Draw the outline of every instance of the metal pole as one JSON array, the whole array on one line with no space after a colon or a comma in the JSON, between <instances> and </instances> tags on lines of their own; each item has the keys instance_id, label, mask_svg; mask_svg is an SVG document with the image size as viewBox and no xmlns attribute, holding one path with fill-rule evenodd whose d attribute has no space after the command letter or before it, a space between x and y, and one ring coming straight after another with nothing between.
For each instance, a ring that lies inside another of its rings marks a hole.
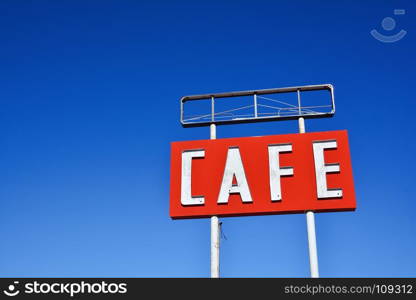
<instances>
[{"instance_id":1,"label":"metal pole","mask_svg":"<svg viewBox=\"0 0 416 300\"><path fill-rule=\"evenodd\" d=\"M305 124L304 119L305 118L301 117L298 119L299 127L299 133L305 133Z\"/></svg>"},{"instance_id":2,"label":"metal pole","mask_svg":"<svg viewBox=\"0 0 416 300\"><path fill-rule=\"evenodd\" d=\"M317 249L316 236L314 211L307 211L306 214L307 227L308 241L309 254L310 268L311 278L318 278L319 276L318 262ZM305 125L304 118L300 117L298 121L299 125L299 133L305 133Z\"/></svg>"},{"instance_id":3,"label":"metal pole","mask_svg":"<svg viewBox=\"0 0 416 300\"><path fill-rule=\"evenodd\" d=\"M211 97L211 121L214 122L214 118L215 114L214 112L215 110L215 106L214 97ZM215 124L212 124L210 125L211 129L211 133L212 131L212 126L214 126L214 131L215 129ZM215 135L214 138L210 137L212 138L210 139L215 139Z\"/></svg>"},{"instance_id":4,"label":"metal pole","mask_svg":"<svg viewBox=\"0 0 416 300\"><path fill-rule=\"evenodd\" d=\"M312 211L307 211L306 214L307 226L308 238L309 254L310 266L311 278L319 278L318 262L317 249L316 238L315 225L315 221L314 212Z\"/></svg>"},{"instance_id":5,"label":"metal pole","mask_svg":"<svg viewBox=\"0 0 416 300\"><path fill-rule=\"evenodd\" d=\"M219 278L219 264L220 236L220 231L219 218L216 216L212 216L211 219L211 245L210 249L211 263L211 278ZM216 139L216 125L211 123L210 128L210 139Z\"/></svg>"}]
</instances>

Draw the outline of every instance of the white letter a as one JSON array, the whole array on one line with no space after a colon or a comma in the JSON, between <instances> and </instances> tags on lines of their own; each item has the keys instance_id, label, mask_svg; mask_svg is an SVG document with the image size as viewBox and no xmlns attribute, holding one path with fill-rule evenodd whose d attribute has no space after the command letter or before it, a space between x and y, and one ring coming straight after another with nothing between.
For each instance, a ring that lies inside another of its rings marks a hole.
<instances>
[{"instance_id":1,"label":"white letter a","mask_svg":"<svg viewBox=\"0 0 416 300\"><path fill-rule=\"evenodd\" d=\"M250 192L248 184L246 178L243 166L239 149L236 147L232 147L228 149L228 150L225 168L220 191L217 203L221 204L228 203L229 195L239 193L241 197L243 203L248 203L253 202ZM233 179L235 175L236 180L236 184L233 186Z\"/></svg>"}]
</instances>

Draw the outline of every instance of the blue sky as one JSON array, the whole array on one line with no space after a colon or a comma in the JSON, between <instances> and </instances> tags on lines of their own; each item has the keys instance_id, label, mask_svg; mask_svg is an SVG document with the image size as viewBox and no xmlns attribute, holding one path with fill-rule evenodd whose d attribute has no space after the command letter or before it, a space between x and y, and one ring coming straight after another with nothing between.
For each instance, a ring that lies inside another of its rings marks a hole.
<instances>
[{"instance_id":1,"label":"blue sky","mask_svg":"<svg viewBox=\"0 0 416 300\"><path fill-rule=\"evenodd\" d=\"M3 277L66 277L209 277L210 220L206 219L172 221L169 217L169 142L209 138L209 128L181 128L179 121L179 99L183 95L325 83L334 84L337 112L334 118L306 121L306 131L348 130L349 134L358 209L354 212L316 214L316 222L320 275L324 277L414 277L416 273L416 205L414 187L416 163L414 79L416 46L414 33L416 4L410 1L226 1L63 1L0 1L1 70L0 75L0 270ZM221 277L309 277L309 268L305 215L300 215L222 218L226 239L221 243ZM297 133L297 121L218 126L217 138ZM369 35L373 28L386 35L405 29L408 35L396 43L382 43ZM390 32L383 30L380 23L386 16L396 19L396 28ZM406 9L406 15L393 15L393 9Z\"/></svg>"}]
</instances>

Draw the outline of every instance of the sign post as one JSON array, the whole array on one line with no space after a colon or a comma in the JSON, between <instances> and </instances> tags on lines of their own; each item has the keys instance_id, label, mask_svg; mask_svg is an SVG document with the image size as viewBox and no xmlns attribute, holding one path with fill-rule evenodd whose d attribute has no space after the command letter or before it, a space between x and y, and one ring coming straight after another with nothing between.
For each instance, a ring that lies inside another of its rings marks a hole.
<instances>
[{"instance_id":1,"label":"sign post","mask_svg":"<svg viewBox=\"0 0 416 300\"><path fill-rule=\"evenodd\" d=\"M356 206L347 130L305 133L305 118L332 117L335 112L334 94L332 85L320 85L187 96L181 99L181 122L184 127L210 126L210 140L172 142L171 146L170 215L172 219L211 218L210 267L212 278L219 278L220 225L219 218L224 217L298 213L306 213L310 270L312 278L318 278L319 274L314 212L354 211ZM299 133L293 134L251 137L216 139L216 126L220 124L229 124L292 119L298 120ZM326 105L301 104L300 93L313 92L322 90L329 91L330 102ZM185 102L210 100L210 113L186 114ZM223 98L237 99L241 104L248 99L252 104L234 108L229 107L232 102L227 100L227 110L217 108L222 106L215 99ZM297 103L282 102L281 96L288 93L297 93ZM273 103L263 104L265 100Z\"/></svg>"},{"instance_id":2,"label":"sign post","mask_svg":"<svg viewBox=\"0 0 416 300\"><path fill-rule=\"evenodd\" d=\"M318 258L317 253L316 233L315 228L315 217L313 211L307 211L306 214L308 241L309 257L311 278L319 278ZM303 117L300 117L298 121L299 123L299 133L305 133L305 122Z\"/></svg>"},{"instance_id":3,"label":"sign post","mask_svg":"<svg viewBox=\"0 0 416 300\"><path fill-rule=\"evenodd\" d=\"M211 248L210 252L211 258L211 278L219 278L219 272L220 238L220 229L219 218L216 216L212 216L211 219ZM210 124L210 139L212 140L216 139L216 125L214 124Z\"/></svg>"},{"instance_id":4,"label":"sign post","mask_svg":"<svg viewBox=\"0 0 416 300\"><path fill-rule=\"evenodd\" d=\"M307 229L308 241L309 256L310 266L310 273L312 278L319 278L318 258L317 251L316 235L315 224L315 217L313 211L307 211L306 214ZM306 132L305 125L305 121L303 117L299 117L298 121L299 127L299 133L302 134ZM298 103L299 115L302 115L301 107L302 107L301 101L300 90L297 90L297 97Z\"/></svg>"}]
</instances>

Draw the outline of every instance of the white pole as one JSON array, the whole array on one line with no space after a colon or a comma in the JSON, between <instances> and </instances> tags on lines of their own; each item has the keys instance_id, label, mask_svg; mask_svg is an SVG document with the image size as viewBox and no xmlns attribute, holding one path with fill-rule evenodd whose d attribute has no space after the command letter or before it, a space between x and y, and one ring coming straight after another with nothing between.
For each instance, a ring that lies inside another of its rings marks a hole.
<instances>
[{"instance_id":1,"label":"white pole","mask_svg":"<svg viewBox=\"0 0 416 300\"><path fill-rule=\"evenodd\" d=\"M300 117L298 121L299 125L299 133L305 133L305 125L304 118L302 117Z\"/></svg>"},{"instance_id":2,"label":"white pole","mask_svg":"<svg viewBox=\"0 0 416 300\"><path fill-rule=\"evenodd\" d=\"M212 216L211 219L211 245L210 249L211 249L210 253L211 257L211 278L219 278L219 264L220 236L220 231L219 218L216 216ZM216 139L216 125L211 123L210 128L210 139Z\"/></svg>"},{"instance_id":3,"label":"white pole","mask_svg":"<svg viewBox=\"0 0 416 300\"><path fill-rule=\"evenodd\" d=\"M219 231L219 218L216 216L212 216L211 219L211 278L219 278L219 253L220 247L219 236L220 238Z\"/></svg>"},{"instance_id":4,"label":"white pole","mask_svg":"<svg viewBox=\"0 0 416 300\"><path fill-rule=\"evenodd\" d=\"M214 124L210 124L210 139L216 139L216 125Z\"/></svg>"},{"instance_id":5,"label":"white pole","mask_svg":"<svg viewBox=\"0 0 416 300\"><path fill-rule=\"evenodd\" d=\"M310 268L311 278L318 278L319 276L318 262L317 249L316 236L314 211L307 211L306 214L307 227L308 241L309 254ZM299 125L299 133L305 133L305 122L303 117L300 117L298 121Z\"/></svg>"},{"instance_id":6,"label":"white pole","mask_svg":"<svg viewBox=\"0 0 416 300\"><path fill-rule=\"evenodd\" d=\"M316 238L315 225L315 221L314 212L312 211L306 211L307 226L308 240L309 252L310 268L311 278L319 278L318 262L317 249Z\"/></svg>"}]
</instances>

